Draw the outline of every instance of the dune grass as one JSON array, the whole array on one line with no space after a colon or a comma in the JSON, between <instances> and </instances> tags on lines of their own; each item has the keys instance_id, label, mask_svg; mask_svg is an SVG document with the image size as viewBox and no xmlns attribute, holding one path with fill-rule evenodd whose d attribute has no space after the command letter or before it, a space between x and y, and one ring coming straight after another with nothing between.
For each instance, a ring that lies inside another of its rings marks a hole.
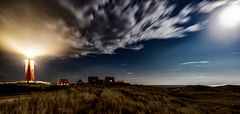
<instances>
[{"instance_id":1,"label":"dune grass","mask_svg":"<svg viewBox=\"0 0 240 114\"><path fill-rule=\"evenodd\" d=\"M33 93L27 96L19 96L11 100L7 100L0 102L0 114L12 113L13 114L17 113L20 114L69 114L84 113L95 114L100 113L113 114L125 114L129 113L136 114L152 113L161 114L188 114L223 113L232 113L228 111L230 110L225 110L220 107L216 107L206 106L200 103L192 102L182 99L170 94L169 91L170 90L153 87L127 86L114 87L94 86L82 86L78 87L72 87L62 90L47 92L41 92Z\"/></svg>"}]
</instances>

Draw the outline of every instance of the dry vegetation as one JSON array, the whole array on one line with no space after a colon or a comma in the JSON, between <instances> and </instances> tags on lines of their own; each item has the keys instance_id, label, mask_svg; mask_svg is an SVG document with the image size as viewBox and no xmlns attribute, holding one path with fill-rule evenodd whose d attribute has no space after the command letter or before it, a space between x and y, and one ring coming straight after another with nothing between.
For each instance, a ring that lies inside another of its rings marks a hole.
<instances>
[{"instance_id":1,"label":"dry vegetation","mask_svg":"<svg viewBox=\"0 0 240 114\"><path fill-rule=\"evenodd\" d=\"M146 113L169 114L198 114L217 113L221 113L225 114L230 113L239 113L240 99L238 99L240 95L238 92L231 92L223 93L225 92L211 90L213 92L211 94L210 90L203 91L198 91L180 88L172 89L164 89L155 87L135 86L116 86L112 87L96 86L79 86L77 87L71 87L60 90L48 92L44 91L40 92L34 92L23 95L20 95L8 97L2 97L0 100L0 114L12 113L29 114L64 114L87 113L93 114L100 113L105 113L109 114L116 113L125 113L123 114L131 113L135 113L139 114Z\"/></svg>"}]
</instances>

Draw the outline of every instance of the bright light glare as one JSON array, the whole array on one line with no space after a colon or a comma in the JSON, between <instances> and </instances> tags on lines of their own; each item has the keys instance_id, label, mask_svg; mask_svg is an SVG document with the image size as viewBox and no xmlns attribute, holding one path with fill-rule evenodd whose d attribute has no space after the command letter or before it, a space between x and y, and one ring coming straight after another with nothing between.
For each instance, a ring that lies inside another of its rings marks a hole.
<instances>
[{"instance_id":1,"label":"bright light glare","mask_svg":"<svg viewBox=\"0 0 240 114\"><path fill-rule=\"evenodd\" d=\"M72 46L72 42L69 42L72 40L66 41L65 39L72 34L71 29L68 29L67 25L65 25L65 23L50 19L46 18L42 19L35 18L35 17L39 17L38 13L29 11L31 12L21 14L21 17L15 17L15 13L9 14L9 19L12 21L3 21L0 26L0 49L3 49L9 52L20 54L24 56L29 59L38 57L55 56L60 56L65 54Z\"/></svg>"},{"instance_id":2,"label":"bright light glare","mask_svg":"<svg viewBox=\"0 0 240 114\"><path fill-rule=\"evenodd\" d=\"M38 53L35 51L25 50L27 51L23 52L27 58L33 58L38 56Z\"/></svg>"},{"instance_id":3,"label":"bright light glare","mask_svg":"<svg viewBox=\"0 0 240 114\"><path fill-rule=\"evenodd\" d=\"M235 5L237 4L233 5L226 7L227 8L223 10L219 16L219 22L222 27L230 28L234 28L240 25L240 5Z\"/></svg>"}]
</instances>

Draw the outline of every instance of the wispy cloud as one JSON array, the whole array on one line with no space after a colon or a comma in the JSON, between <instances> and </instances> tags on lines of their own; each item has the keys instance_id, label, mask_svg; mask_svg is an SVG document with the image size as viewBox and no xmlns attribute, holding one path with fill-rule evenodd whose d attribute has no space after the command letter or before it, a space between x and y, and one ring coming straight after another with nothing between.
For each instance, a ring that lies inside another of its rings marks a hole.
<instances>
[{"instance_id":1,"label":"wispy cloud","mask_svg":"<svg viewBox=\"0 0 240 114\"><path fill-rule=\"evenodd\" d=\"M134 74L131 72L126 73L129 75L130 75Z\"/></svg>"},{"instance_id":2,"label":"wispy cloud","mask_svg":"<svg viewBox=\"0 0 240 114\"><path fill-rule=\"evenodd\" d=\"M144 48L144 45L142 44L138 45L134 46L136 45L131 46L128 46L127 49L130 49L135 50L137 50L135 51L140 50Z\"/></svg>"},{"instance_id":3,"label":"wispy cloud","mask_svg":"<svg viewBox=\"0 0 240 114\"><path fill-rule=\"evenodd\" d=\"M236 55L240 55L240 52L234 52L231 54Z\"/></svg>"},{"instance_id":4,"label":"wispy cloud","mask_svg":"<svg viewBox=\"0 0 240 114\"><path fill-rule=\"evenodd\" d=\"M179 7L178 2L173 2L170 0L144 0L140 1L136 0L64 0L54 1L42 0L46 2L38 2L36 3L32 2L19 4L16 1L15 5L7 4L3 7L0 7L0 23L3 23L7 28L11 25L21 25L22 21L16 21L15 15L21 14L24 15L33 15L34 18L29 18L29 22L35 22L41 30L51 31L53 36L57 35L55 41L64 42L58 47L64 48L62 52L57 54L67 55L74 58L78 58L82 55L86 55L94 53L101 54L114 54L114 51L119 48L124 48L138 50L144 48L144 44L135 45L142 41L146 41L152 39L159 39L180 38L185 36L190 32L195 32L204 29L208 19L202 19L198 22L193 21L194 16L201 14L205 14L213 12L216 9L222 6L232 3L231 0L221 0L211 1L205 0L194 3L190 2L184 6ZM17 6L21 9L31 9L30 13L23 10L13 10ZM40 6L46 6L42 11ZM8 12L11 12L10 17ZM41 16L36 16L37 13ZM240 0L233 0L236 2ZM45 28L42 27L46 24ZM0 30L0 32L5 32ZM44 17L46 18L39 18Z\"/></svg>"},{"instance_id":5,"label":"wispy cloud","mask_svg":"<svg viewBox=\"0 0 240 114\"><path fill-rule=\"evenodd\" d=\"M188 62L180 63L180 65L184 65L197 64L209 64L211 62L209 61L192 61Z\"/></svg>"},{"instance_id":6,"label":"wispy cloud","mask_svg":"<svg viewBox=\"0 0 240 114\"><path fill-rule=\"evenodd\" d=\"M194 76L190 78L201 79L218 79L223 77L220 76Z\"/></svg>"},{"instance_id":7,"label":"wispy cloud","mask_svg":"<svg viewBox=\"0 0 240 114\"><path fill-rule=\"evenodd\" d=\"M92 47L91 49L85 49L86 46L81 47L82 51L86 50L86 53L105 53L112 54L118 48L126 48L136 50L142 49L145 45L132 46L130 45L143 41L153 39L159 39L180 38L186 36L190 32L195 32L203 29L207 21L203 19L203 22L197 22L190 24L192 18L193 18L191 14L203 14L210 13L216 9L222 6L231 3L227 0L215 1L203 1L193 4L190 2L178 12L174 11L178 8L177 3L170 3L170 1L153 0L149 0L138 2L133 1L135 0L120 0L122 1L114 0L100 0L91 0L91 2L86 2L84 6L78 7L72 1L64 1L59 2L66 8L74 15L76 16L79 24L80 30L85 30L83 31L78 31L82 36L83 38L87 38ZM173 17L173 13L178 13L176 14ZM87 33L81 33L87 31Z\"/></svg>"},{"instance_id":8,"label":"wispy cloud","mask_svg":"<svg viewBox=\"0 0 240 114\"><path fill-rule=\"evenodd\" d=\"M127 66L129 64L124 63L119 65L123 66Z\"/></svg>"},{"instance_id":9,"label":"wispy cloud","mask_svg":"<svg viewBox=\"0 0 240 114\"><path fill-rule=\"evenodd\" d=\"M181 68L176 68L172 69L169 69L165 71L171 72L176 71L180 71L184 69Z\"/></svg>"}]
</instances>

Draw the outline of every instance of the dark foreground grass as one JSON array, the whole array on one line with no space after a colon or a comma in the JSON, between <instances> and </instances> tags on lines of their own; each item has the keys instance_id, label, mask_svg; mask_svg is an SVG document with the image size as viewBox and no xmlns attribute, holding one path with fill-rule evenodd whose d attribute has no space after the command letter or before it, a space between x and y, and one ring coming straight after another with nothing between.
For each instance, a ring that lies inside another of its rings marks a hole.
<instances>
[{"instance_id":1,"label":"dark foreground grass","mask_svg":"<svg viewBox=\"0 0 240 114\"><path fill-rule=\"evenodd\" d=\"M221 113L225 114L230 113L238 113L237 106L239 106L240 99L236 99L239 93L235 92L234 95L225 95L229 97L222 100L222 102L220 98L216 102L218 96L224 97L221 95L215 93L219 93L215 90L213 95L207 91L205 96L204 92L198 93L194 91L185 91L181 89L173 89L171 90L154 87L136 86L117 86L113 87L95 86L79 86L77 87L70 87L66 89L48 92L42 92L32 93L28 95L18 95L18 97L1 99L0 102L0 114L12 113L29 114L67 114L88 113L92 114L105 113L109 114L116 113L121 113L125 114L132 113L142 114L146 113L149 114L153 113L162 114L198 114L217 113ZM232 103L233 107L227 106Z\"/></svg>"}]
</instances>

